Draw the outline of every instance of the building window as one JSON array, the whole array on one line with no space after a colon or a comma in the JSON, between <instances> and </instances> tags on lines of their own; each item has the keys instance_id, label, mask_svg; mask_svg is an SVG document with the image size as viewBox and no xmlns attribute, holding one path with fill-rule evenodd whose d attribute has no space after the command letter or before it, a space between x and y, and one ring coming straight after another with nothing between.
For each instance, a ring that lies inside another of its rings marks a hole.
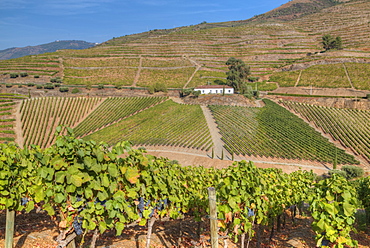
<instances>
[{"instance_id":1,"label":"building window","mask_svg":"<svg viewBox=\"0 0 370 248\"><path fill-rule=\"evenodd\" d=\"M218 90L215 90L216 93L218 93Z\"/></svg>"},{"instance_id":2,"label":"building window","mask_svg":"<svg viewBox=\"0 0 370 248\"><path fill-rule=\"evenodd\" d=\"M228 90L229 94L231 91L232 90Z\"/></svg>"},{"instance_id":3,"label":"building window","mask_svg":"<svg viewBox=\"0 0 370 248\"><path fill-rule=\"evenodd\" d=\"M202 94L203 93L206 91L202 90Z\"/></svg>"}]
</instances>

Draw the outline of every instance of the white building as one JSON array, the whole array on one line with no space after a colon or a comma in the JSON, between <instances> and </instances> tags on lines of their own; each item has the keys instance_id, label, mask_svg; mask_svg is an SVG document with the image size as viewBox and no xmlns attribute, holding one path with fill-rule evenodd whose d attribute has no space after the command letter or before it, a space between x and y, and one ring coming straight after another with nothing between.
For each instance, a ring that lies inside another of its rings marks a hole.
<instances>
[{"instance_id":1,"label":"white building","mask_svg":"<svg viewBox=\"0 0 370 248\"><path fill-rule=\"evenodd\" d=\"M225 90L224 94L234 94L234 88L230 86L226 85L206 85L204 86L199 86L194 88L194 91L200 91L202 95L203 94L223 94L224 89Z\"/></svg>"}]
</instances>

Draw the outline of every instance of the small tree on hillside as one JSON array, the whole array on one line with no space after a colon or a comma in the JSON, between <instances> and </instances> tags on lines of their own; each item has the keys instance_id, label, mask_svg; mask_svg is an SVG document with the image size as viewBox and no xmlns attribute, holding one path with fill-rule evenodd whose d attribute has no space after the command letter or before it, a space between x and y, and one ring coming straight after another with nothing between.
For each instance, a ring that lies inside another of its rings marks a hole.
<instances>
[{"instance_id":1,"label":"small tree on hillside","mask_svg":"<svg viewBox=\"0 0 370 248\"><path fill-rule=\"evenodd\" d=\"M335 38L330 35L331 34L327 34L322 37L322 41L321 44L322 44L325 51L336 49L338 49L336 50L342 49L342 40L339 36Z\"/></svg>"},{"instance_id":2,"label":"small tree on hillside","mask_svg":"<svg viewBox=\"0 0 370 248\"><path fill-rule=\"evenodd\" d=\"M244 85L248 76L249 74L250 76L250 67L245 64L241 59L237 59L233 57L231 57L227 60L226 65L228 65L229 72L226 72L227 78L227 83L228 85L233 87L236 91L240 92L241 88L242 90L242 85Z\"/></svg>"}]
</instances>

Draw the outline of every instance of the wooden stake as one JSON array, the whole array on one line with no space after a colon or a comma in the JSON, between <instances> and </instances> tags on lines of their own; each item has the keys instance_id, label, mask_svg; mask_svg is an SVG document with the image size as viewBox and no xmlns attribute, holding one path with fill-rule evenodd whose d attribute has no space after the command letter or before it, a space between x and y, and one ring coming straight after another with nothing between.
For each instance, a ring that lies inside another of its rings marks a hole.
<instances>
[{"instance_id":1,"label":"wooden stake","mask_svg":"<svg viewBox=\"0 0 370 248\"><path fill-rule=\"evenodd\" d=\"M216 199L216 192L214 187L209 187L208 190L209 198L210 218L210 222L211 242L211 247L214 248L218 248L218 237L217 222L217 218Z\"/></svg>"},{"instance_id":2,"label":"wooden stake","mask_svg":"<svg viewBox=\"0 0 370 248\"><path fill-rule=\"evenodd\" d=\"M146 248L150 248L150 244L152 231L152 228L156 219L155 217L151 217L151 218L148 224L148 228L147 237L146 244Z\"/></svg>"},{"instance_id":3,"label":"wooden stake","mask_svg":"<svg viewBox=\"0 0 370 248\"><path fill-rule=\"evenodd\" d=\"M13 246L14 231L15 219L15 211L13 210L11 211L7 209L6 216L6 224L5 243L5 248L12 248Z\"/></svg>"}]
</instances>

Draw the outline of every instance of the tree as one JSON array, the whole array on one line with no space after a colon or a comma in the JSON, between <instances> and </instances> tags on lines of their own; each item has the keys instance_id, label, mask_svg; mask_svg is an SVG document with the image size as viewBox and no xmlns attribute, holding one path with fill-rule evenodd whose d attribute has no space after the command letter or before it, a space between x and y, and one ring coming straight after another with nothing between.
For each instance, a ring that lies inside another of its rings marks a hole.
<instances>
[{"instance_id":1,"label":"tree","mask_svg":"<svg viewBox=\"0 0 370 248\"><path fill-rule=\"evenodd\" d=\"M326 51L334 49L338 49L336 50L342 49L342 40L339 36L335 38L330 35L331 34L327 34L322 37L322 42L320 43L324 46L323 47L325 50Z\"/></svg>"},{"instance_id":2,"label":"tree","mask_svg":"<svg viewBox=\"0 0 370 248\"><path fill-rule=\"evenodd\" d=\"M250 67L245 64L241 59L237 59L233 57L231 57L227 60L226 65L228 65L229 72L226 72L227 78L227 83L228 85L233 87L236 91L240 92L241 89L246 80L248 75L250 75Z\"/></svg>"}]
</instances>

